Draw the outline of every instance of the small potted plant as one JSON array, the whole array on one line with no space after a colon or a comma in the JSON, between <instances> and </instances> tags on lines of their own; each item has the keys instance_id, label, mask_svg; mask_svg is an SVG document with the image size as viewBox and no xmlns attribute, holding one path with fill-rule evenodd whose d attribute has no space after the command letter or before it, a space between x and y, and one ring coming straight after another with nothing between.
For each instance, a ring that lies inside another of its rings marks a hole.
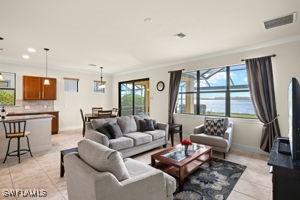
<instances>
[{"instance_id":1,"label":"small potted plant","mask_svg":"<svg viewBox=\"0 0 300 200\"><path fill-rule=\"evenodd\" d=\"M188 146L193 144L192 143L190 140L186 139L181 142L181 143L185 148L185 155L188 156Z\"/></svg>"}]
</instances>

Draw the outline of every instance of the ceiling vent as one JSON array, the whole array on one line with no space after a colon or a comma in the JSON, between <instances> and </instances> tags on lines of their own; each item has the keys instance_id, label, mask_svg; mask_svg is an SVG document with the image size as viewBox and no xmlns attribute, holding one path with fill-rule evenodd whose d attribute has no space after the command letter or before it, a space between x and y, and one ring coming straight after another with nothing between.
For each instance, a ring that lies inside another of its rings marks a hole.
<instances>
[{"instance_id":1,"label":"ceiling vent","mask_svg":"<svg viewBox=\"0 0 300 200\"><path fill-rule=\"evenodd\" d=\"M293 13L288 15L273 19L269 20L264 22L265 29L269 29L285 25L293 23L296 21L296 12Z\"/></svg>"},{"instance_id":2,"label":"ceiling vent","mask_svg":"<svg viewBox=\"0 0 300 200\"><path fill-rule=\"evenodd\" d=\"M178 33L174 35L175 37L182 38L186 37L187 36L183 33Z\"/></svg>"}]
</instances>

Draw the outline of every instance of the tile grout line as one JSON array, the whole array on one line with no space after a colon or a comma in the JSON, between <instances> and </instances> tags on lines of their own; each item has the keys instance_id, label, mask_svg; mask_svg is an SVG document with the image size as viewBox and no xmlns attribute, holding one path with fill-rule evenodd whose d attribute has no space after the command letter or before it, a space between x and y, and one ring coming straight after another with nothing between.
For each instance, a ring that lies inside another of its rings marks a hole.
<instances>
[{"instance_id":1,"label":"tile grout line","mask_svg":"<svg viewBox=\"0 0 300 200\"><path fill-rule=\"evenodd\" d=\"M58 192L59 192L63 199L67 200L62 193L56 186L48 174L43 168L35 157L33 157L36 161L41 169L46 175L50 181L51 183Z\"/></svg>"}]
</instances>

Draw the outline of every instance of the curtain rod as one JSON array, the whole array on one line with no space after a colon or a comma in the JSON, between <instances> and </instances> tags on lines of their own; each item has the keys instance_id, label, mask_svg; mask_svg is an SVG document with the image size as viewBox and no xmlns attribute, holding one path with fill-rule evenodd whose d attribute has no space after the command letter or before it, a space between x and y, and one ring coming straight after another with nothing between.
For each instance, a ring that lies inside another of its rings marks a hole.
<instances>
[{"instance_id":1,"label":"curtain rod","mask_svg":"<svg viewBox=\"0 0 300 200\"><path fill-rule=\"evenodd\" d=\"M186 70L184 69L179 69L179 70L169 71L167 72L170 73L176 71L180 71L181 70L182 71Z\"/></svg>"},{"instance_id":2,"label":"curtain rod","mask_svg":"<svg viewBox=\"0 0 300 200\"><path fill-rule=\"evenodd\" d=\"M271 54L273 55L268 55L271 57L276 57L276 54ZM242 59L241 61L243 62L249 59ZM265 57L267 57L266 55ZM250 59L251 59L251 58L250 57Z\"/></svg>"}]
</instances>

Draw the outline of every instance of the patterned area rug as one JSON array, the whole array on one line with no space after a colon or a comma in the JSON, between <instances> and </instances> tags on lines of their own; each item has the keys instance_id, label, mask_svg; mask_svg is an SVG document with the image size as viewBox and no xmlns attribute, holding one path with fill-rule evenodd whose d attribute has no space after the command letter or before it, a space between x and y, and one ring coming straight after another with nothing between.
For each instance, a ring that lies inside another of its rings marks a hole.
<instances>
[{"instance_id":1,"label":"patterned area rug","mask_svg":"<svg viewBox=\"0 0 300 200\"><path fill-rule=\"evenodd\" d=\"M187 178L186 178L185 182L183 186L183 191L179 192L180 193L175 194L174 200L225 200L229 195L242 174L246 168L246 166L241 165L227 161L215 158L213 158L212 165L210 168L207 163L197 170L197 171L192 174Z\"/></svg>"}]
</instances>

